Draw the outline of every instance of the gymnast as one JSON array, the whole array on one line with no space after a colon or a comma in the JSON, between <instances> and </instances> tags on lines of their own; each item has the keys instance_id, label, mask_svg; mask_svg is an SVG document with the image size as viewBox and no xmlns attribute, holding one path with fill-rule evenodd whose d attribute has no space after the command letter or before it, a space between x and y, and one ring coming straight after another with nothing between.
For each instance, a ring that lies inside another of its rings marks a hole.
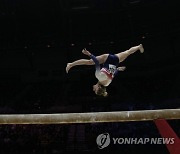
<instances>
[{"instance_id":1,"label":"gymnast","mask_svg":"<svg viewBox=\"0 0 180 154\"><path fill-rule=\"evenodd\" d=\"M125 66L119 67L118 68L119 63L124 61L128 56L134 53L139 50L141 54L142 52L143 54L144 50L143 46L141 43L140 45L132 47L126 51L115 54L103 54L99 56L96 57L87 50L86 49L86 48L82 50L82 53L90 57L91 58L90 60L86 59L81 59L67 64L66 69L67 74L69 70L73 67L77 65L95 65L96 69L95 73L95 77L99 80L98 81L94 86L93 84L93 90L95 93L97 95L106 97L108 94L106 91L106 87L112 82L113 78L117 75L118 71L123 71L127 68ZM100 65L100 64L102 64L102 69Z\"/></svg>"}]
</instances>

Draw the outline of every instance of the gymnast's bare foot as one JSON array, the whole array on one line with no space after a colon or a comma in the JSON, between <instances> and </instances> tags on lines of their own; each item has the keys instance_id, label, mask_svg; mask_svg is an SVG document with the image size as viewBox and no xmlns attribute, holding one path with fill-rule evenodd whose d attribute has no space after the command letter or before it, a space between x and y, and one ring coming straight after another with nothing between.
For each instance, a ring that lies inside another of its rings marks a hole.
<instances>
[{"instance_id":1,"label":"gymnast's bare foot","mask_svg":"<svg viewBox=\"0 0 180 154\"><path fill-rule=\"evenodd\" d=\"M141 44L140 43L139 48L140 52L143 53L144 51L143 45Z\"/></svg>"},{"instance_id":2,"label":"gymnast's bare foot","mask_svg":"<svg viewBox=\"0 0 180 154\"><path fill-rule=\"evenodd\" d=\"M69 62L66 67L66 73L68 73L72 66L71 62L70 64Z\"/></svg>"}]
</instances>

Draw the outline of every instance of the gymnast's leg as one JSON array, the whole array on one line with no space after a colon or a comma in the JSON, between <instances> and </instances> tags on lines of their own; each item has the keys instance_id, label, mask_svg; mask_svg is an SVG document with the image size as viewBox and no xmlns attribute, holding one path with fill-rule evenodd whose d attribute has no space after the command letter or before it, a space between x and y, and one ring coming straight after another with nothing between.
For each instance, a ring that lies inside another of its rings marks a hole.
<instances>
[{"instance_id":1,"label":"gymnast's leg","mask_svg":"<svg viewBox=\"0 0 180 154\"><path fill-rule=\"evenodd\" d=\"M73 67L79 65L92 65L96 64L94 61L94 59L88 59L90 60L86 59L79 59L81 60L77 60L71 63L68 63L66 67L66 72L68 73L69 70ZM105 54L101 55L96 57L96 58L99 63L100 64L104 63L108 56L108 54ZM91 53L85 49L83 49L82 52L83 54L87 55L92 58L91 55Z\"/></svg>"},{"instance_id":2,"label":"gymnast's leg","mask_svg":"<svg viewBox=\"0 0 180 154\"><path fill-rule=\"evenodd\" d=\"M128 56L134 53L139 50L140 50L141 53L145 52L144 51L143 45L141 43L140 45L132 47L130 49L120 53L116 54L118 56L119 60L119 62L121 62L125 60Z\"/></svg>"},{"instance_id":3,"label":"gymnast's leg","mask_svg":"<svg viewBox=\"0 0 180 154\"><path fill-rule=\"evenodd\" d=\"M68 63L66 67L66 72L68 73L69 70L73 67L79 65L94 65L94 62L90 59L91 60L85 59L80 59L78 60L77 60L71 63Z\"/></svg>"}]
</instances>

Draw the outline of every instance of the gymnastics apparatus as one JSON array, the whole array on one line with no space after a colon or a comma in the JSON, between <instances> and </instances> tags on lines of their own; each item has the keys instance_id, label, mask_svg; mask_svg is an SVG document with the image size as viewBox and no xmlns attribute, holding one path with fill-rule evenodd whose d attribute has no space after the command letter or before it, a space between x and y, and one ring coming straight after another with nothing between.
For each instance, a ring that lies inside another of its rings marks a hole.
<instances>
[{"instance_id":1,"label":"gymnastics apparatus","mask_svg":"<svg viewBox=\"0 0 180 154\"><path fill-rule=\"evenodd\" d=\"M180 140L179 138L170 126L166 120L180 119L180 109L164 109L160 110L147 110L131 111L101 112L79 113L72 113L50 114L1 114L0 117L0 124L65 124L92 123L113 122L120 122L141 121L153 121L155 124L159 132L163 138L174 138L174 144L166 144L166 146L170 154L179 154L180 148Z\"/></svg>"}]
</instances>

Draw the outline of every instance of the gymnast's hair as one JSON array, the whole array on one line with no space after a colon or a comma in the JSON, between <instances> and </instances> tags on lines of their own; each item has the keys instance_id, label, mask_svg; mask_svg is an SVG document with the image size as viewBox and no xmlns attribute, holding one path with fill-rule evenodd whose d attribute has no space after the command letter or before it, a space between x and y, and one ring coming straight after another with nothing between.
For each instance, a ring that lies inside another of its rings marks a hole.
<instances>
[{"instance_id":1,"label":"gymnast's hair","mask_svg":"<svg viewBox=\"0 0 180 154\"><path fill-rule=\"evenodd\" d=\"M97 92L97 95L105 97L109 96L108 95L108 93L106 91L106 87L100 84L98 85L100 86Z\"/></svg>"}]
</instances>

